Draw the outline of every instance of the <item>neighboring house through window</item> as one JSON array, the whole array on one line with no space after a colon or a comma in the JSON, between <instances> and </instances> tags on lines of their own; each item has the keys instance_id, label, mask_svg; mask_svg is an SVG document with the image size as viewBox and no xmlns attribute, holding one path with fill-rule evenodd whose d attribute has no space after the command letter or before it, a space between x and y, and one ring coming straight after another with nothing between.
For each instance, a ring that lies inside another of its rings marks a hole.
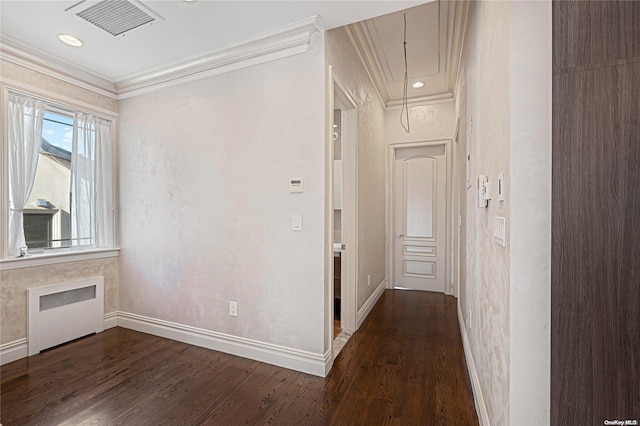
<instances>
[{"instance_id":1,"label":"neighboring house through window","mask_svg":"<svg viewBox=\"0 0 640 426\"><path fill-rule=\"evenodd\" d=\"M74 121L73 115L62 112L53 112L49 110L44 114L42 132L42 144L39 152L35 178L31 194L25 207L23 219L26 245L29 249L68 247L72 245L71 234L71 218L70 214L71 204L71 167Z\"/></svg>"}]
</instances>

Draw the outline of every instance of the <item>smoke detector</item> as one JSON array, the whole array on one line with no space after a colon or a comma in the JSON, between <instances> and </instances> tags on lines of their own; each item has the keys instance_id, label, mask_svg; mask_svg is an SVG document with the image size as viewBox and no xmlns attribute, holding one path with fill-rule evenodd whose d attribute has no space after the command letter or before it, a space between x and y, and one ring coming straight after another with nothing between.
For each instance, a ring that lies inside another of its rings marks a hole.
<instances>
[{"instance_id":1,"label":"smoke detector","mask_svg":"<svg viewBox=\"0 0 640 426\"><path fill-rule=\"evenodd\" d=\"M163 21L164 19L145 6L140 1L132 0L104 0L100 1L84 0L67 9L66 12L71 13L79 17L116 37L122 37L136 30L148 27Z\"/></svg>"}]
</instances>

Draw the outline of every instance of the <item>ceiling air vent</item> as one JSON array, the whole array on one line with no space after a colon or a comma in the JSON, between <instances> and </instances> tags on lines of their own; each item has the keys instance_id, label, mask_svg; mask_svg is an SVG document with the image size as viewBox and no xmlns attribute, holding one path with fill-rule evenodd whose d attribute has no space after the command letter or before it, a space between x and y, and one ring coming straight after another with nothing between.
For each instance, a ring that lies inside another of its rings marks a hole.
<instances>
[{"instance_id":1,"label":"ceiling air vent","mask_svg":"<svg viewBox=\"0 0 640 426\"><path fill-rule=\"evenodd\" d=\"M130 0L105 0L101 1L83 1L66 10L72 13L114 36L123 36L131 31L149 26L163 20L160 16L152 12L138 1Z\"/></svg>"}]
</instances>

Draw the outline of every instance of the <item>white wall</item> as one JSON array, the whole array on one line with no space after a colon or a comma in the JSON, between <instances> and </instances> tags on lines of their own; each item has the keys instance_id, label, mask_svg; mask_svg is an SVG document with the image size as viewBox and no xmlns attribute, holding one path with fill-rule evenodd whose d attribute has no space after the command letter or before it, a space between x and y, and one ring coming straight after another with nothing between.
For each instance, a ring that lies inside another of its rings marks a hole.
<instances>
[{"instance_id":1,"label":"white wall","mask_svg":"<svg viewBox=\"0 0 640 426\"><path fill-rule=\"evenodd\" d=\"M409 106L410 133L406 132L400 123L400 117L401 109L397 108L390 108L385 111L385 139L387 144L442 139L452 139L455 128L455 101L449 101L421 105Z\"/></svg>"},{"instance_id":2,"label":"white wall","mask_svg":"<svg viewBox=\"0 0 640 426\"><path fill-rule=\"evenodd\" d=\"M551 205L551 2L502 2L480 1L471 4L456 102L456 114L461 117L460 148L470 138L472 145L472 187L466 191L466 205L461 205L466 224L461 236L465 240L462 267L460 305L480 387L476 394L484 404L480 411L482 421L484 407L490 425L543 425L549 423L550 371L550 313ZM485 173L494 184L493 198L486 209L477 208L477 177ZM507 249L492 242L494 216L502 216L507 218ZM497 202L495 184L500 170L505 173L506 199L503 203ZM462 166L459 178L464 181L465 170ZM464 161L464 153L460 152L457 158Z\"/></svg>"},{"instance_id":3,"label":"white wall","mask_svg":"<svg viewBox=\"0 0 640 426\"><path fill-rule=\"evenodd\" d=\"M550 424L550 341L551 229L552 65L552 9L550 1L522 1L511 3L510 72L510 166L511 198L510 293L510 424L533 425Z\"/></svg>"},{"instance_id":4,"label":"white wall","mask_svg":"<svg viewBox=\"0 0 640 426\"><path fill-rule=\"evenodd\" d=\"M128 312L318 354L326 352L323 341L324 322L324 114L324 40L317 35L307 53L247 68L121 101L120 105L121 267L120 310ZM289 194L288 180L293 177L304 177L304 194ZM291 223L293 214L303 215L303 232L292 232ZM229 300L238 302L238 317L229 316Z\"/></svg>"},{"instance_id":5,"label":"white wall","mask_svg":"<svg viewBox=\"0 0 640 426\"><path fill-rule=\"evenodd\" d=\"M465 190L465 216L462 221L466 231L461 285L459 301L479 381L480 389L491 425L506 425L509 421L509 313L509 250L493 243L493 221L496 216L505 217L510 224L509 172L509 135L509 53L510 7L508 2L475 2L471 4L457 96L457 109L461 119L460 142L465 152L465 141L471 138L472 186ZM482 174L488 175L490 181L495 183L499 172L504 172L507 185L507 197L505 202L490 201L488 208L477 208L477 175ZM460 181L466 182L465 166L458 169ZM507 231L507 248L511 243Z\"/></svg>"},{"instance_id":6,"label":"white wall","mask_svg":"<svg viewBox=\"0 0 640 426\"><path fill-rule=\"evenodd\" d=\"M375 89L344 28L338 28L326 32L326 61L335 71L346 85L357 104L357 169L358 237L357 308L361 309L377 288L385 279L385 165L384 120L384 107ZM371 277L369 286L367 276Z\"/></svg>"}]
</instances>

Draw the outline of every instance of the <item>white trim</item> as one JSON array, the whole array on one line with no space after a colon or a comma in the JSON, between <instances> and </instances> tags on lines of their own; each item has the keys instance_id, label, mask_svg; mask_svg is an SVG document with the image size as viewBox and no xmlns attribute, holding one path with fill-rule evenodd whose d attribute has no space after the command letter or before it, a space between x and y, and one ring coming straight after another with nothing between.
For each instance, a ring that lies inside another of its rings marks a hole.
<instances>
[{"instance_id":1,"label":"white trim","mask_svg":"<svg viewBox=\"0 0 640 426\"><path fill-rule=\"evenodd\" d=\"M359 329L375 305L386 289L387 285L388 284L385 278L378 286L375 290L363 305L358 311L356 329Z\"/></svg>"},{"instance_id":2,"label":"white trim","mask_svg":"<svg viewBox=\"0 0 640 426\"><path fill-rule=\"evenodd\" d=\"M421 140L408 142L392 143L388 144L387 159L387 170L386 193L387 198L386 202L387 216L387 227L389 234L385 241L386 249L389 253L387 266L389 274L388 278L391 288L395 288L395 245L396 241L391 232L394 228L395 213L394 208L395 185L394 184L396 149L423 147L444 146L445 150L446 174L446 209L445 220L446 218L445 259L445 273L444 294L449 295L454 295L454 290L451 281L451 246L452 225L450 215L452 202L453 186L452 168L453 164L453 139L433 139L431 140Z\"/></svg>"},{"instance_id":3,"label":"white trim","mask_svg":"<svg viewBox=\"0 0 640 426\"><path fill-rule=\"evenodd\" d=\"M0 235L7 236L9 227L8 222L8 205L9 193L8 178L9 174L8 159L8 151L7 147L8 143L8 108L4 107L8 104L8 90L4 86L0 80L0 115L0 127L2 134L0 134ZM3 238L0 241L0 259L7 257L8 249L8 238ZM2 267L2 263L0 261L0 271Z\"/></svg>"},{"instance_id":4,"label":"white trim","mask_svg":"<svg viewBox=\"0 0 640 426\"><path fill-rule=\"evenodd\" d=\"M119 78L116 83L118 99L124 99L186 82L203 78L306 52L311 42L311 36L324 29L317 16L308 18L226 46L204 54L176 61Z\"/></svg>"},{"instance_id":5,"label":"white trim","mask_svg":"<svg viewBox=\"0 0 640 426\"><path fill-rule=\"evenodd\" d=\"M490 426L490 422L481 387L472 352L466 331L466 326L464 321L459 301L458 299L457 308L458 319L463 345L467 368L472 386L476 410L479 420L481 426Z\"/></svg>"},{"instance_id":6,"label":"white trim","mask_svg":"<svg viewBox=\"0 0 640 426\"><path fill-rule=\"evenodd\" d=\"M439 104L451 102L455 102L455 98L452 92L447 92L445 93L432 95L420 97L409 98L407 102L408 107L426 106L427 105ZM385 105L385 110L397 110L402 109L403 105L402 100L395 101L390 101Z\"/></svg>"},{"instance_id":7,"label":"white trim","mask_svg":"<svg viewBox=\"0 0 640 426\"><path fill-rule=\"evenodd\" d=\"M343 195L342 218L343 230L341 243L346 244L346 249L342 253L342 276L341 325L344 330L354 330L357 326L358 250L358 218L357 187L358 159L357 155L358 139L357 104L353 95L344 81L332 66L329 66L331 87L329 114L330 118L329 135L333 135L333 111L338 107L342 109L342 131L343 179L342 183ZM328 231L333 242L334 225L333 220L333 197L331 196L328 203L329 215ZM334 147L333 136L328 137L331 161L326 164L333 168ZM331 291L331 300L333 300L333 283L334 277L333 260L330 264L329 278ZM330 184L328 194L333 194L333 173L328 173ZM329 325L330 335L333 336L333 306ZM333 243L329 250L333 258Z\"/></svg>"},{"instance_id":8,"label":"white trim","mask_svg":"<svg viewBox=\"0 0 640 426\"><path fill-rule=\"evenodd\" d=\"M382 84L382 86L385 91L386 98L381 94L379 86L376 82L379 81L373 76L371 68L366 64L368 63L364 56L363 52L364 48L360 46L361 35L353 33L352 29L357 30L362 28L354 24L344 27L347 34L359 58L379 100L385 108L389 97L387 90L386 84Z\"/></svg>"},{"instance_id":9,"label":"white trim","mask_svg":"<svg viewBox=\"0 0 640 426\"><path fill-rule=\"evenodd\" d=\"M407 99L409 107L427 104L432 104L455 99L455 93L461 60L464 36L466 28L466 19L468 8L467 2L451 2L446 9L438 8L438 28L439 37L446 37L445 46L438 46L438 50L445 49L444 66L448 69L447 76L447 87L440 92L422 96L417 96ZM373 48L374 43L366 20L345 27L351 41L378 95L386 109L401 109L403 101L399 99L393 100L390 95L386 77L382 67L380 59ZM440 27L446 27L446 35L440 34Z\"/></svg>"},{"instance_id":10,"label":"white trim","mask_svg":"<svg viewBox=\"0 0 640 426\"><path fill-rule=\"evenodd\" d=\"M46 52L33 46L27 45L17 39L2 35L2 43L0 43L0 59L7 61L57 79L112 99L117 99L115 84L104 77L94 72L71 63L63 61L50 55Z\"/></svg>"},{"instance_id":11,"label":"white trim","mask_svg":"<svg viewBox=\"0 0 640 426\"><path fill-rule=\"evenodd\" d=\"M120 311L117 320L118 326L218 351L286 368L323 377L327 374L330 364L330 351L320 354L305 351L208 330L172 322Z\"/></svg>"},{"instance_id":12,"label":"white trim","mask_svg":"<svg viewBox=\"0 0 640 426\"><path fill-rule=\"evenodd\" d=\"M163 64L159 66L119 77L109 78L102 76L76 65L50 56L45 52L12 39L3 36L0 51L0 58L43 74L66 82L112 99L124 99L191 81L303 53L308 50L313 35L325 29L316 15L308 18L217 49L204 54Z\"/></svg>"},{"instance_id":13,"label":"white trim","mask_svg":"<svg viewBox=\"0 0 640 426\"><path fill-rule=\"evenodd\" d=\"M23 338L10 342L0 345L0 365L4 365L11 362L27 357L27 339Z\"/></svg>"},{"instance_id":14,"label":"white trim","mask_svg":"<svg viewBox=\"0 0 640 426\"><path fill-rule=\"evenodd\" d=\"M28 356L28 338L23 338L0 345L0 365L2 365L24 358ZM118 312L111 312L104 315L104 330L117 326Z\"/></svg>"},{"instance_id":15,"label":"white trim","mask_svg":"<svg viewBox=\"0 0 640 426\"><path fill-rule=\"evenodd\" d=\"M118 313L114 311L115 312L106 313L104 316L104 330L115 327L117 326Z\"/></svg>"},{"instance_id":16,"label":"white trim","mask_svg":"<svg viewBox=\"0 0 640 426\"><path fill-rule=\"evenodd\" d=\"M22 82L0 76L0 82L4 91L17 92L21 94L37 98L46 102L54 104L56 106L70 109L83 111L100 116L105 119L115 121L118 116L118 112L107 109L69 97L51 92L41 88Z\"/></svg>"},{"instance_id":17,"label":"white trim","mask_svg":"<svg viewBox=\"0 0 640 426\"><path fill-rule=\"evenodd\" d=\"M56 264L114 257L119 257L119 248L111 249L96 249L79 251L75 250L63 251L47 254L0 260L0 271Z\"/></svg>"}]
</instances>

